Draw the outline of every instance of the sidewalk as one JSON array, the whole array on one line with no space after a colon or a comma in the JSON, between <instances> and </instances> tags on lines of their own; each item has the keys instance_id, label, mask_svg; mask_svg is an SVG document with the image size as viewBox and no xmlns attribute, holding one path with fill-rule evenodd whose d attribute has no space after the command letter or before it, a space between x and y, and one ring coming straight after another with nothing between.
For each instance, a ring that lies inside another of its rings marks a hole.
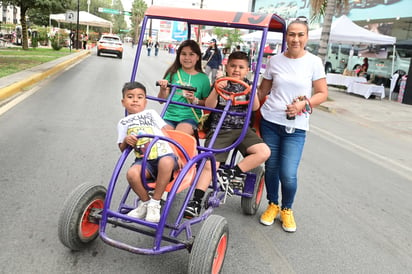
<instances>
[{"instance_id":1,"label":"sidewalk","mask_svg":"<svg viewBox=\"0 0 412 274\"><path fill-rule=\"evenodd\" d=\"M407 135L412 136L412 105L407 105L393 101L389 101L387 97L383 99L378 98L374 99L365 99L364 97L348 93L344 90L329 86L329 100L317 108L329 112L339 115L358 120L363 120L371 124L391 130L401 131ZM0 108L14 97L19 95L24 89L44 79L49 76L62 70L72 64L81 60L90 54L90 50L84 50L78 52L21 72L5 77L0 78Z\"/></svg>"},{"instance_id":2,"label":"sidewalk","mask_svg":"<svg viewBox=\"0 0 412 274\"><path fill-rule=\"evenodd\" d=\"M82 50L46 63L34 67L27 70L23 71L4 77L0 77L0 106L15 96L16 96L25 89L38 82L56 73L61 71L67 67L81 60L90 54L90 50Z\"/></svg>"},{"instance_id":3,"label":"sidewalk","mask_svg":"<svg viewBox=\"0 0 412 274\"><path fill-rule=\"evenodd\" d=\"M378 98L374 99L366 99L361 96L347 93L345 90L329 86L328 87L330 101L324 103L319 107L325 110L334 113L359 120L364 120L372 124L385 128L398 131L400 130L407 135L412 136L412 105L403 104L393 100L389 101L387 96L383 99Z\"/></svg>"}]
</instances>

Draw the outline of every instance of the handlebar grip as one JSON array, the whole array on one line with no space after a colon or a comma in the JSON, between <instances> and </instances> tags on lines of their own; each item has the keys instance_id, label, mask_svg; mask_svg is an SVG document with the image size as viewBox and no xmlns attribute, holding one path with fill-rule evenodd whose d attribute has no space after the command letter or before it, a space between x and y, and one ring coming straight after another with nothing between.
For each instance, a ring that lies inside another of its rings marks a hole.
<instances>
[{"instance_id":1,"label":"handlebar grip","mask_svg":"<svg viewBox=\"0 0 412 274\"><path fill-rule=\"evenodd\" d=\"M196 92L197 90L197 88L196 87L188 86L174 84L168 83L167 86L168 88L172 88L170 87L175 86L177 88L186 90ZM160 86L159 82L157 80L155 86Z\"/></svg>"}]
</instances>

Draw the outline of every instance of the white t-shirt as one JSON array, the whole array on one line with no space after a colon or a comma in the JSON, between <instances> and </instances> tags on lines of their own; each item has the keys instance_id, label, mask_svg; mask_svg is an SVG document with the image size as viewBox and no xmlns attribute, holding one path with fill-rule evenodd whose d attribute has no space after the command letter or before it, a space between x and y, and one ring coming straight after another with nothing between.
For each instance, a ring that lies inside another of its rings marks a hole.
<instances>
[{"instance_id":1,"label":"white t-shirt","mask_svg":"<svg viewBox=\"0 0 412 274\"><path fill-rule=\"evenodd\" d=\"M324 67L320 58L308 52L303 57L295 59L287 58L283 53L274 56L269 59L268 65L263 75L264 79L272 80L272 87L269 96L261 108L262 117L266 120L278 124L286 126L290 126L304 130L309 130L309 115L302 114L296 116L295 120L286 120L286 105L291 104L295 98L302 96L311 97L312 91L312 82L325 77Z\"/></svg>"},{"instance_id":2,"label":"white t-shirt","mask_svg":"<svg viewBox=\"0 0 412 274\"><path fill-rule=\"evenodd\" d=\"M141 134L151 134L157 136L165 136L161 130L166 124L164 121L156 111L152 109L148 109L150 110L145 110L139 113L129 115L123 118L119 121L117 126L118 132L118 137L117 142L122 143L125 137L130 134L138 135ZM174 153L168 142L160 140L153 146L148 158L150 160L155 159L161 156L170 153ZM139 138L135 148L135 154L137 158L143 158L145 151L152 138Z\"/></svg>"}]
</instances>

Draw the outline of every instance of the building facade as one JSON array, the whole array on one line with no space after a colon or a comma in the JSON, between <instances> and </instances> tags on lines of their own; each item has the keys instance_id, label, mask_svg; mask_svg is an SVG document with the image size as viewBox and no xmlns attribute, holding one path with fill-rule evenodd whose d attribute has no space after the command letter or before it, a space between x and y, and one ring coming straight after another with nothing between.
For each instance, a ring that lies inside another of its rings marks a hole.
<instances>
[{"instance_id":1,"label":"building facade","mask_svg":"<svg viewBox=\"0 0 412 274\"><path fill-rule=\"evenodd\" d=\"M0 22L3 24L20 24L20 8L18 7L9 5L9 6L2 5L1 1L0 3Z\"/></svg>"}]
</instances>

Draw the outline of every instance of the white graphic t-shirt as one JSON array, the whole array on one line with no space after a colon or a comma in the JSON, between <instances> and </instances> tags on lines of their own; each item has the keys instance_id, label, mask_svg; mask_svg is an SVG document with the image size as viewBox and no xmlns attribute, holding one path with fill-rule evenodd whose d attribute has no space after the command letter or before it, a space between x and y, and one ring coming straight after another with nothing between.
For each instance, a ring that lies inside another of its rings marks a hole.
<instances>
[{"instance_id":1,"label":"white graphic t-shirt","mask_svg":"<svg viewBox=\"0 0 412 274\"><path fill-rule=\"evenodd\" d=\"M150 110L145 110L139 113L129 115L121 119L118 124L118 137L117 142L122 143L124 139L127 135L133 134L137 136L144 134L149 134L159 136L165 136L161 130L166 124L160 116L155 110L149 109ZM168 142L159 140L152 148L148 157L148 160L152 160L169 153L174 153ZM139 138L135 148L134 149L136 158L143 158L146 150L148 146L152 139L150 138Z\"/></svg>"}]
</instances>

